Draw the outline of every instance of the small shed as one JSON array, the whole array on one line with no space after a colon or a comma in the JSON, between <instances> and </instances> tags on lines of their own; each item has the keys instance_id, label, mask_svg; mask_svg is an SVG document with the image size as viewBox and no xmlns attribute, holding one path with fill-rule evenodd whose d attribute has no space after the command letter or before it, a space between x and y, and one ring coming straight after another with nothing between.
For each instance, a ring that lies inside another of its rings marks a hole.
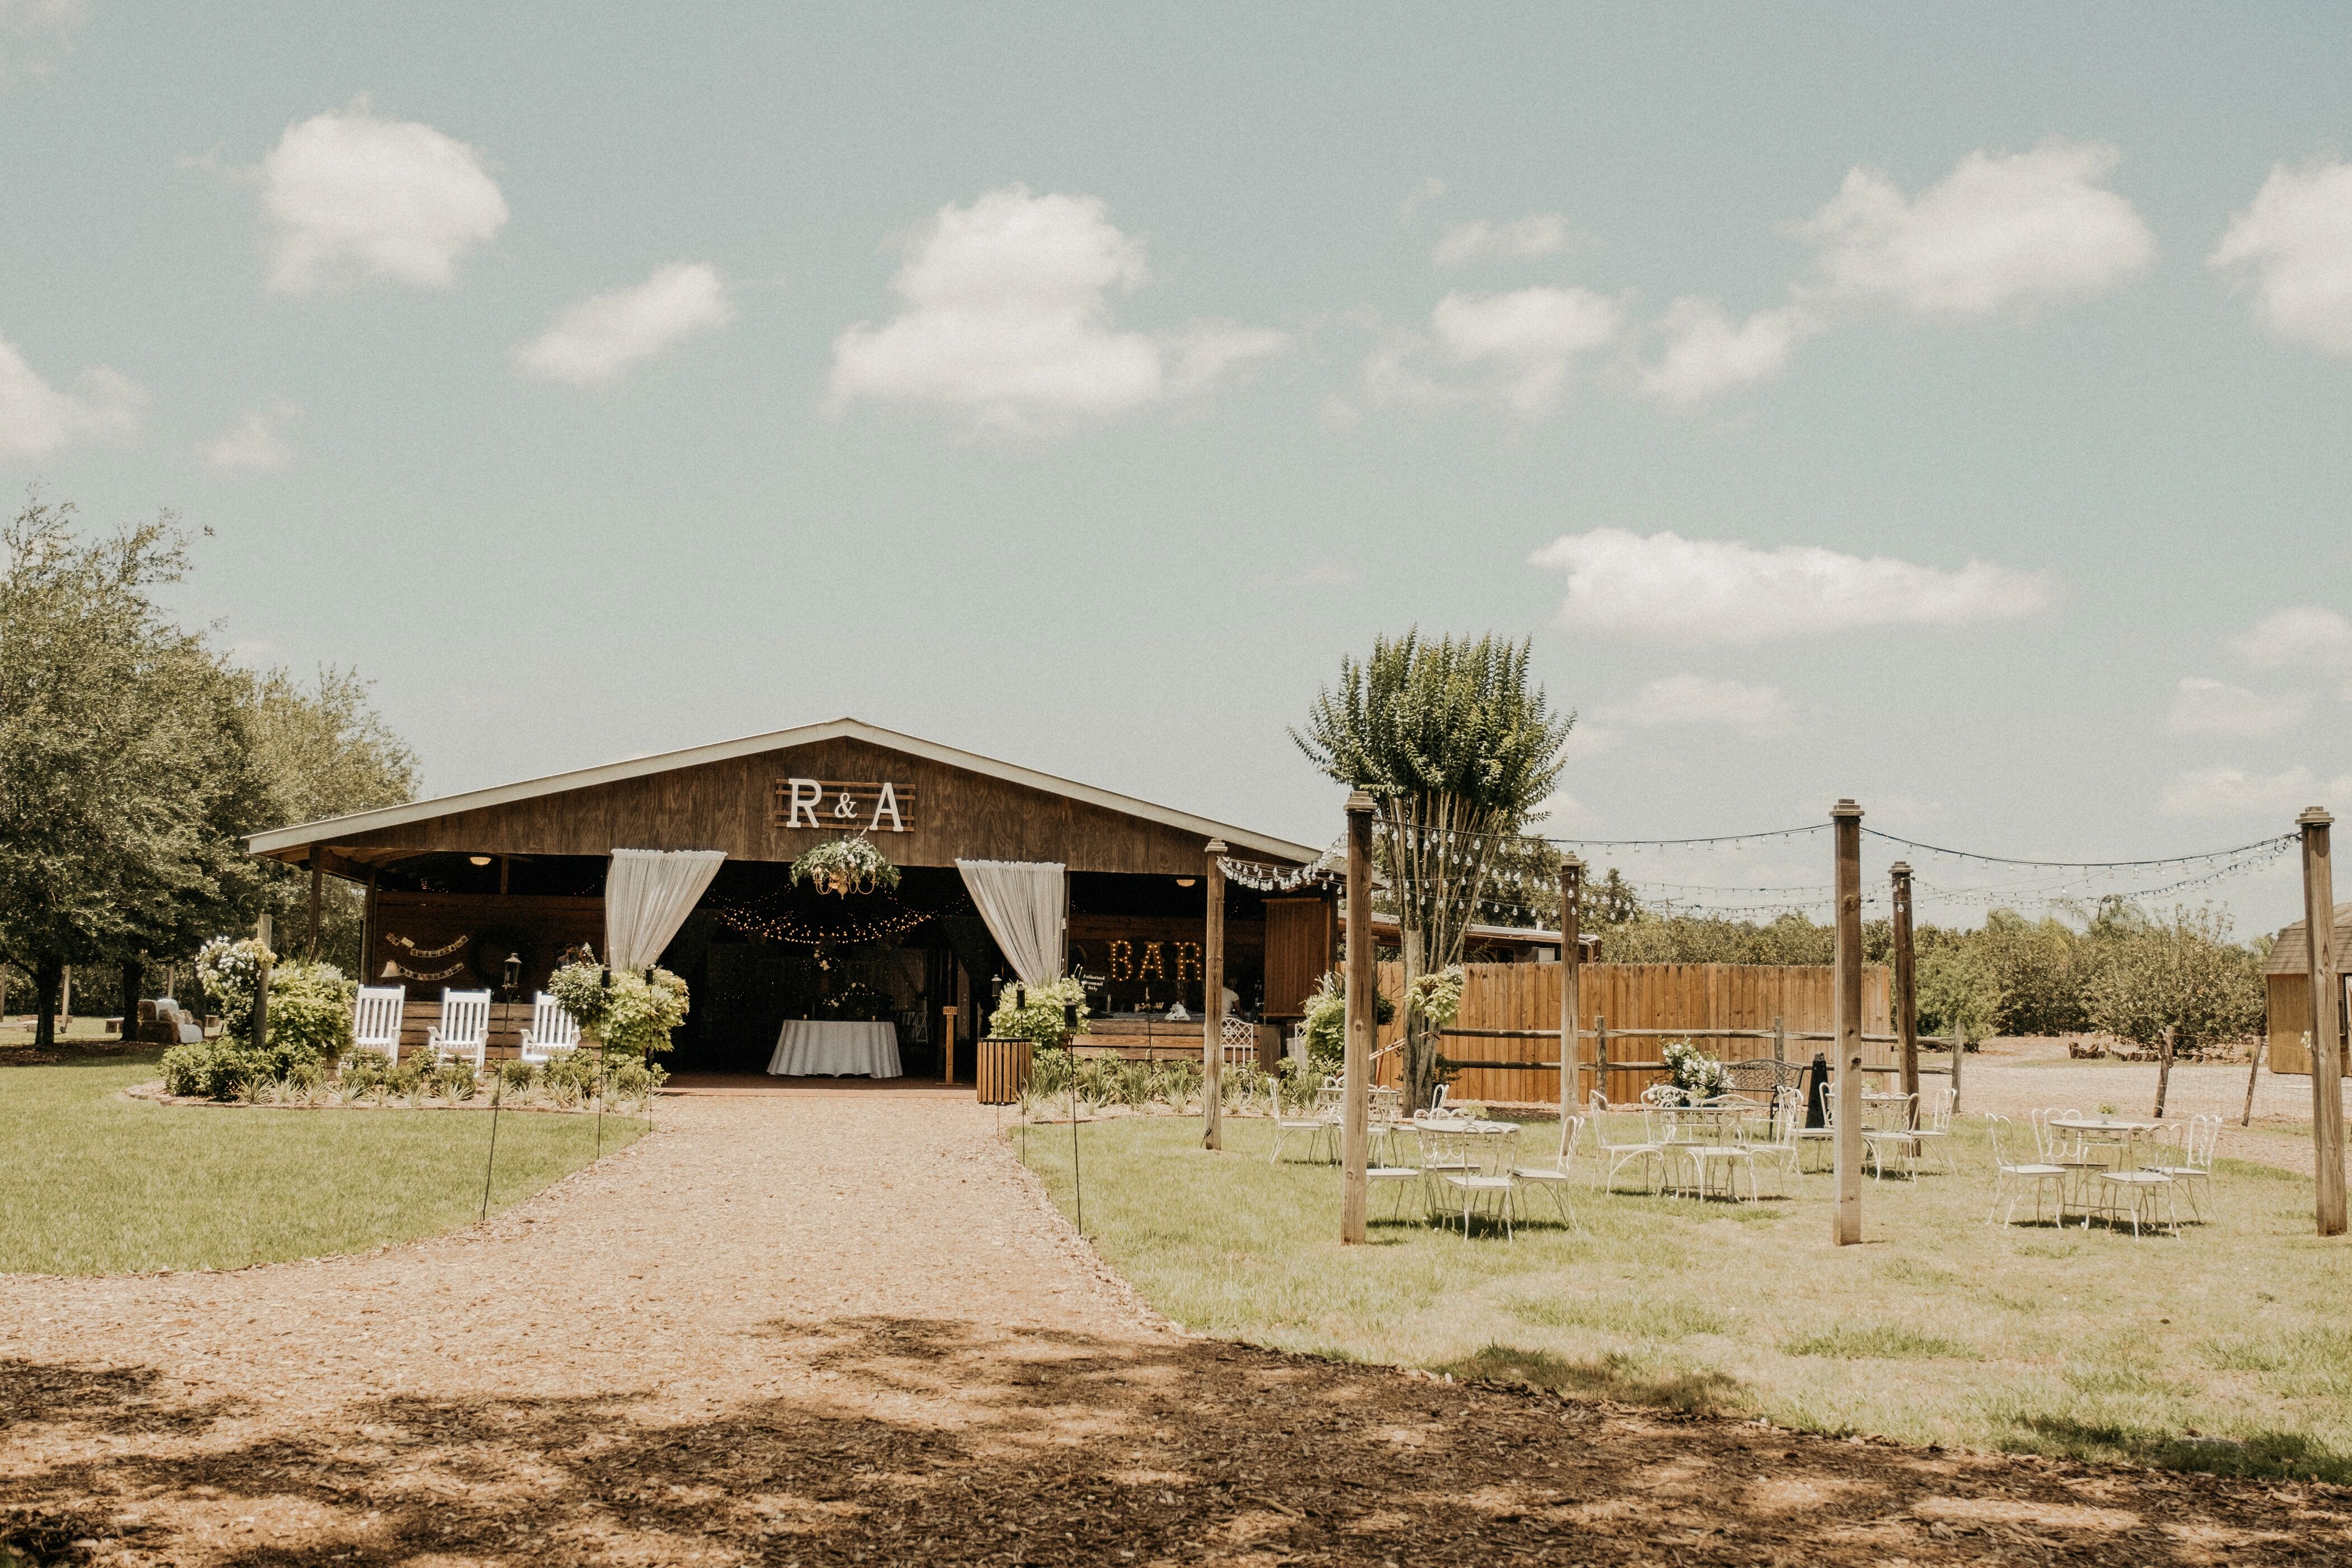
<instances>
[{"instance_id":1,"label":"small shed","mask_svg":"<svg viewBox=\"0 0 2352 1568\"><path fill-rule=\"evenodd\" d=\"M2280 931L2265 964L2268 1064L2273 1073L2307 1074L2312 1070L2307 1040L2309 1030L2308 946L2305 922L2299 921ZM2335 949L2340 973L2352 949L2352 901L2335 906ZM2339 1035L2338 1049L2347 1071L2352 1071L2352 1056L2344 1056L2344 1042ZM2339 1007L2339 1027L2345 1012Z\"/></svg>"}]
</instances>

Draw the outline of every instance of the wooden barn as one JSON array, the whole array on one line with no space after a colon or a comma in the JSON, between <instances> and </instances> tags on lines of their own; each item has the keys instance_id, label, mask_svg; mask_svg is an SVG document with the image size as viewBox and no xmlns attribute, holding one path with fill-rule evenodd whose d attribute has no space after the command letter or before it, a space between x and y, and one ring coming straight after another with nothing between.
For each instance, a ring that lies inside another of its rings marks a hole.
<instances>
[{"instance_id":1,"label":"wooden barn","mask_svg":"<svg viewBox=\"0 0 2352 1568\"><path fill-rule=\"evenodd\" d=\"M965 1078L998 986L1021 978L1006 950L1063 943L1068 970L1086 978L1099 1039L1138 1036L1200 1047L1211 845L1276 874L1311 863L1318 849L845 719L262 833L249 850L366 888L365 984L407 987L404 1045L421 1045L446 989L494 992L491 1055L511 1055L533 996L565 954L585 945L610 962L608 895L629 852L686 852L709 876L654 949L692 987L693 1004L673 1066L738 1073L769 1068L789 1019L889 1024L906 1073ZM1223 962L1232 1013L1260 1024L1265 1056L1334 957L1333 893L1312 880L1288 892L1225 885ZM896 887L834 893L792 879L791 863L814 847L862 833L898 872ZM988 875L1058 903L1058 915L1015 931Z\"/></svg>"},{"instance_id":2,"label":"wooden barn","mask_svg":"<svg viewBox=\"0 0 2352 1568\"><path fill-rule=\"evenodd\" d=\"M2268 1068L2274 1073L2308 1074L2312 1069L2307 1037L2310 1027L2309 954L2305 921L2298 921L2279 931L2265 965L2267 1056ZM2340 971L2352 946L2352 902L2337 903L2334 911L2336 952ZM2339 1058L2352 1073L2352 1056L2339 1037Z\"/></svg>"}]
</instances>

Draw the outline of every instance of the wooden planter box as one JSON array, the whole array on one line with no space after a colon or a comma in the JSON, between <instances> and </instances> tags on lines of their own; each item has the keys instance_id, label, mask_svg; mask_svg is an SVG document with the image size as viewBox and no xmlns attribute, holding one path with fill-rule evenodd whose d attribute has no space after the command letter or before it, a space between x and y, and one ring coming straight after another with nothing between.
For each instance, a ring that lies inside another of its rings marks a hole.
<instances>
[{"instance_id":1,"label":"wooden planter box","mask_svg":"<svg viewBox=\"0 0 2352 1568\"><path fill-rule=\"evenodd\" d=\"M1029 1077L1034 1045L1026 1039L989 1037L979 1040L976 1073L979 1103L997 1105L1015 1103Z\"/></svg>"}]
</instances>

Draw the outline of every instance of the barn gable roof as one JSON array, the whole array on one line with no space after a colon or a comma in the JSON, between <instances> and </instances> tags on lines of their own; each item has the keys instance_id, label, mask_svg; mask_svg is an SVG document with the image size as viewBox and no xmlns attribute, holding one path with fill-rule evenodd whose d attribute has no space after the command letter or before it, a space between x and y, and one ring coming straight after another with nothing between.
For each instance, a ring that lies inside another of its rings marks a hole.
<instances>
[{"instance_id":1,"label":"barn gable roof","mask_svg":"<svg viewBox=\"0 0 2352 1568\"><path fill-rule=\"evenodd\" d=\"M2266 974L2308 973L2306 922L2299 920L2280 931L2263 968ZM2335 950L2339 969L2345 966L2352 949L2352 901L2336 904L2334 913Z\"/></svg>"},{"instance_id":2,"label":"barn gable roof","mask_svg":"<svg viewBox=\"0 0 2352 1568\"><path fill-rule=\"evenodd\" d=\"M1201 836L1223 839L1236 850L1303 863L1314 859L1321 850L886 729L848 717L678 751L656 753L524 781L278 828L249 836L244 840L249 854L277 855L362 834L470 811L831 740L853 739Z\"/></svg>"}]
</instances>

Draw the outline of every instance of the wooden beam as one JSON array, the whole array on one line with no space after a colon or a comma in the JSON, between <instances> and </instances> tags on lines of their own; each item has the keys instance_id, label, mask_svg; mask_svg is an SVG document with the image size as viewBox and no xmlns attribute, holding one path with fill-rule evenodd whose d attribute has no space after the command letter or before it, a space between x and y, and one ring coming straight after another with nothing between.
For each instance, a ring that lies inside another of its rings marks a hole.
<instances>
[{"instance_id":1,"label":"wooden beam","mask_svg":"<svg viewBox=\"0 0 2352 1568\"><path fill-rule=\"evenodd\" d=\"M1222 839L1210 839L1205 847L1204 882L1206 905L1203 955L1203 1148L1213 1151L1222 1149L1222 1087L1223 1005L1225 877L1221 860L1229 848Z\"/></svg>"},{"instance_id":2,"label":"wooden beam","mask_svg":"<svg viewBox=\"0 0 2352 1568\"><path fill-rule=\"evenodd\" d=\"M1372 800L1364 791L1353 791L1344 807L1348 847L1347 880L1346 1010L1343 1062L1342 1160L1342 1245L1359 1245L1366 1241L1368 1207L1369 1086L1377 1022L1377 957L1370 931Z\"/></svg>"},{"instance_id":3,"label":"wooden beam","mask_svg":"<svg viewBox=\"0 0 2352 1568\"><path fill-rule=\"evenodd\" d=\"M1893 982L1895 1032L1899 1044L1900 1091L1912 1097L1908 1115L1910 1127L1917 1127L1920 1069L1918 1057L1917 1005L1913 933L1912 868L1900 860L1890 867L1893 900Z\"/></svg>"},{"instance_id":4,"label":"wooden beam","mask_svg":"<svg viewBox=\"0 0 2352 1568\"><path fill-rule=\"evenodd\" d=\"M1561 969L1559 996L1559 1111L1565 1142L1570 1118L1575 1114L1580 1084L1578 1025L1580 1015L1580 895L1584 866L1580 858L1570 853L1562 858L1560 873Z\"/></svg>"},{"instance_id":5,"label":"wooden beam","mask_svg":"<svg viewBox=\"0 0 2352 1568\"><path fill-rule=\"evenodd\" d=\"M2302 843L2310 1018L2310 1054L2314 1117L2316 1230L2323 1237L2345 1234L2347 1226L2344 1128L2340 1082L2341 1025L2337 984L2330 833L2332 816L2315 805L2298 816Z\"/></svg>"},{"instance_id":6,"label":"wooden beam","mask_svg":"<svg viewBox=\"0 0 2352 1568\"><path fill-rule=\"evenodd\" d=\"M322 866L315 851L310 858L310 875L307 954L309 961L315 963L318 958L321 917Z\"/></svg>"},{"instance_id":7,"label":"wooden beam","mask_svg":"<svg viewBox=\"0 0 2352 1568\"><path fill-rule=\"evenodd\" d=\"M1834 847L1835 932L1834 1021L1836 1073L1834 1242L1842 1247L1862 1241L1862 1183L1864 1092L1862 1024L1863 981L1860 877L1860 827L1863 811L1852 799L1841 799L1832 810Z\"/></svg>"}]
</instances>

